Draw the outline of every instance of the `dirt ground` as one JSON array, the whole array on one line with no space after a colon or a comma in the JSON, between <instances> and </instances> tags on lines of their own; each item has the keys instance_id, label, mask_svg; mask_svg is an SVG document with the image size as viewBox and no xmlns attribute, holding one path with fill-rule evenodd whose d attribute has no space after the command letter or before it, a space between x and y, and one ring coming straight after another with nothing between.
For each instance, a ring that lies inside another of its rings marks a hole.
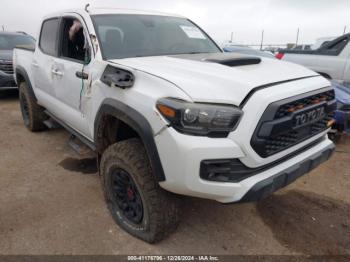
<instances>
[{"instance_id":1,"label":"dirt ground","mask_svg":"<svg viewBox=\"0 0 350 262\"><path fill-rule=\"evenodd\" d=\"M156 245L149 245L128 235L115 224L105 205L94 159L80 159L67 145L69 134L63 130L53 130L41 133L31 133L25 129L22 121L16 92L0 92L0 254L190 254L345 254L350 254L350 137L343 138L331 160L310 174L300 179L295 183L259 203L224 205L210 201L191 198L185 199L181 223L177 231L167 239Z\"/></svg>"}]
</instances>

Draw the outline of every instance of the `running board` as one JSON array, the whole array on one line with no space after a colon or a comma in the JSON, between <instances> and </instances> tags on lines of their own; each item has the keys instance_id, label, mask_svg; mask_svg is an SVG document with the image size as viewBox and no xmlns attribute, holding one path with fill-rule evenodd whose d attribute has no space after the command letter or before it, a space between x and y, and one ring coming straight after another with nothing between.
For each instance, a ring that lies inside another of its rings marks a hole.
<instances>
[{"instance_id":1,"label":"running board","mask_svg":"<svg viewBox=\"0 0 350 262\"><path fill-rule=\"evenodd\" d=\"M60 125L55 121L51 118L47 119L49 120L44 121L44 124L48 127L46 128L53 129L57 129L61 128L61 125Z\"/></svg>"},{"instance_id":2,"label":"running board","mask_svg":"<svg viewBox=\"0 0 350 262\"><path fill-rule=\"evenodd\" d=\"M92 142L83 136L75 130L66 124L62 121L57 118L49 112L46 109L45 114L46 114L61 126L74 136L74 140L76 138L80 140L80 142L81 142L91 150L95 152L96 151L96 147L93 142ZM77 152L75 149L79 148L77 147L79 146L72 146L73 150ZM69 140L68 144L71 145Z\"/></svg>"},{"instance_id":3,"label":"running board","mask_svg":"<svg viewBox=\"0 0 350 262\"><path fill-rule=\"evenodd\" d=\"M93 157L95 156L94 153L91 148L87 146L83 143L74 135L72 134L68 141L68 145L72 148L72 150L76 152L78 155L86 157L86 156Z\"/></svg>"}]
</instances>

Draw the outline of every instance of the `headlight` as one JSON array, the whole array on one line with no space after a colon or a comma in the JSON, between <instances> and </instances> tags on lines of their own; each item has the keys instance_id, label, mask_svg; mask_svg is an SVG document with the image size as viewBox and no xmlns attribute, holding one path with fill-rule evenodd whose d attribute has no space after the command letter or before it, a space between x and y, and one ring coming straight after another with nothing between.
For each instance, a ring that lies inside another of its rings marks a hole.
<instances>
[{"instance_id":1,"label":"headlight","mask_svg":"<svg viewBox=\"0 0 350 262\"><path fill-rule=\"evenodd\" d=\"M212 104L192 103L170 98L164 98L157 101L157 108L162 115L168 120L171 126L179 132L194 135L214 137L226 137L229 133L235 129L243 113L239 108L233 106Z\"/></svg>"}]
</instances>

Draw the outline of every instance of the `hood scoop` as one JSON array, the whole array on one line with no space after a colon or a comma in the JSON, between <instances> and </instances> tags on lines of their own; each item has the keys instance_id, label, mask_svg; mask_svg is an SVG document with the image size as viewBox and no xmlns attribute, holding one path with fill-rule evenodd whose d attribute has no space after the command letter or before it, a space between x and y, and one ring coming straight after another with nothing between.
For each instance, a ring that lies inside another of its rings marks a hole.
<instances>
[{"instance_id":1,"label":"hood scoop","mask_svg":"<svg viewBox=\"0 0 350 262\"><path fill-rule=\"evenodd\" d=\"M243 56L241 57L229 57L213 58L205 59L204 61L216 63L232 67L239 66L250 65L259 64L261 63L261 59L257 57L252 57L248 56L244 57Z\"/></svg>"},{"instance_id":2,"label":"hood scoop","mask_svg":"<svg viewBox=\"0 0 350 262\"><path fill-rule=\"evenodd\" d=\"M184 59L207 62L216 63L231 67L250 65L259 64L261 63L261 58L252 56L239 54L235 53L207 53L203 54L193 54L175 55L171 57L174 57Z\"/></svg>"}]
</instances>

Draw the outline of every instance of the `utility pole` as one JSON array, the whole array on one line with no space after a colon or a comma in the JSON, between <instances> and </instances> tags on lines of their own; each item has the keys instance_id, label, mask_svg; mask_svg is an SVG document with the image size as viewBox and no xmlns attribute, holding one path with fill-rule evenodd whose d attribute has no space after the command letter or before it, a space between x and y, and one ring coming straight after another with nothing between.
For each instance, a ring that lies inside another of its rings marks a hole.
<instances>
[{"instance_id":1,"label":"utility pole","mask_svg":"<svg viewBox=\"0 0 350 262\"><path fill-rule=\"evenodd\" d=\"M233 41L233 32L231 32L231 38L230 43L234 42Z\"/></svg>"},{"instance_id":2,"label":"utility pole","mask_svg":"<svg viewBox=\"0 0 350 262\"><path fill-rule=\"evenodd\" d=\"M300 29L298 27L297 32L296 42L295 46L299 45L298 44L299 38Z\"/></svg>"},{"instance_id":3,"label":"utility pole","mask_svg":"<svg viewBox=\"0 0 350 262\"><path fill-rule=\"evenodd\" d=\"M343 36L344 35L345 35L347 27L346 25L344 28Z\"/></svg>"},{"instance_id":4,"label":"utility pole","mask_svg":"<svg viewBox=\"0 0 350 262\"><path fill-rule=\"evenodd\" d=\"M264 35L264 30L262 30L261 40L260 49L261 51L263 49Z\"/></svg>"}]
</instances>

